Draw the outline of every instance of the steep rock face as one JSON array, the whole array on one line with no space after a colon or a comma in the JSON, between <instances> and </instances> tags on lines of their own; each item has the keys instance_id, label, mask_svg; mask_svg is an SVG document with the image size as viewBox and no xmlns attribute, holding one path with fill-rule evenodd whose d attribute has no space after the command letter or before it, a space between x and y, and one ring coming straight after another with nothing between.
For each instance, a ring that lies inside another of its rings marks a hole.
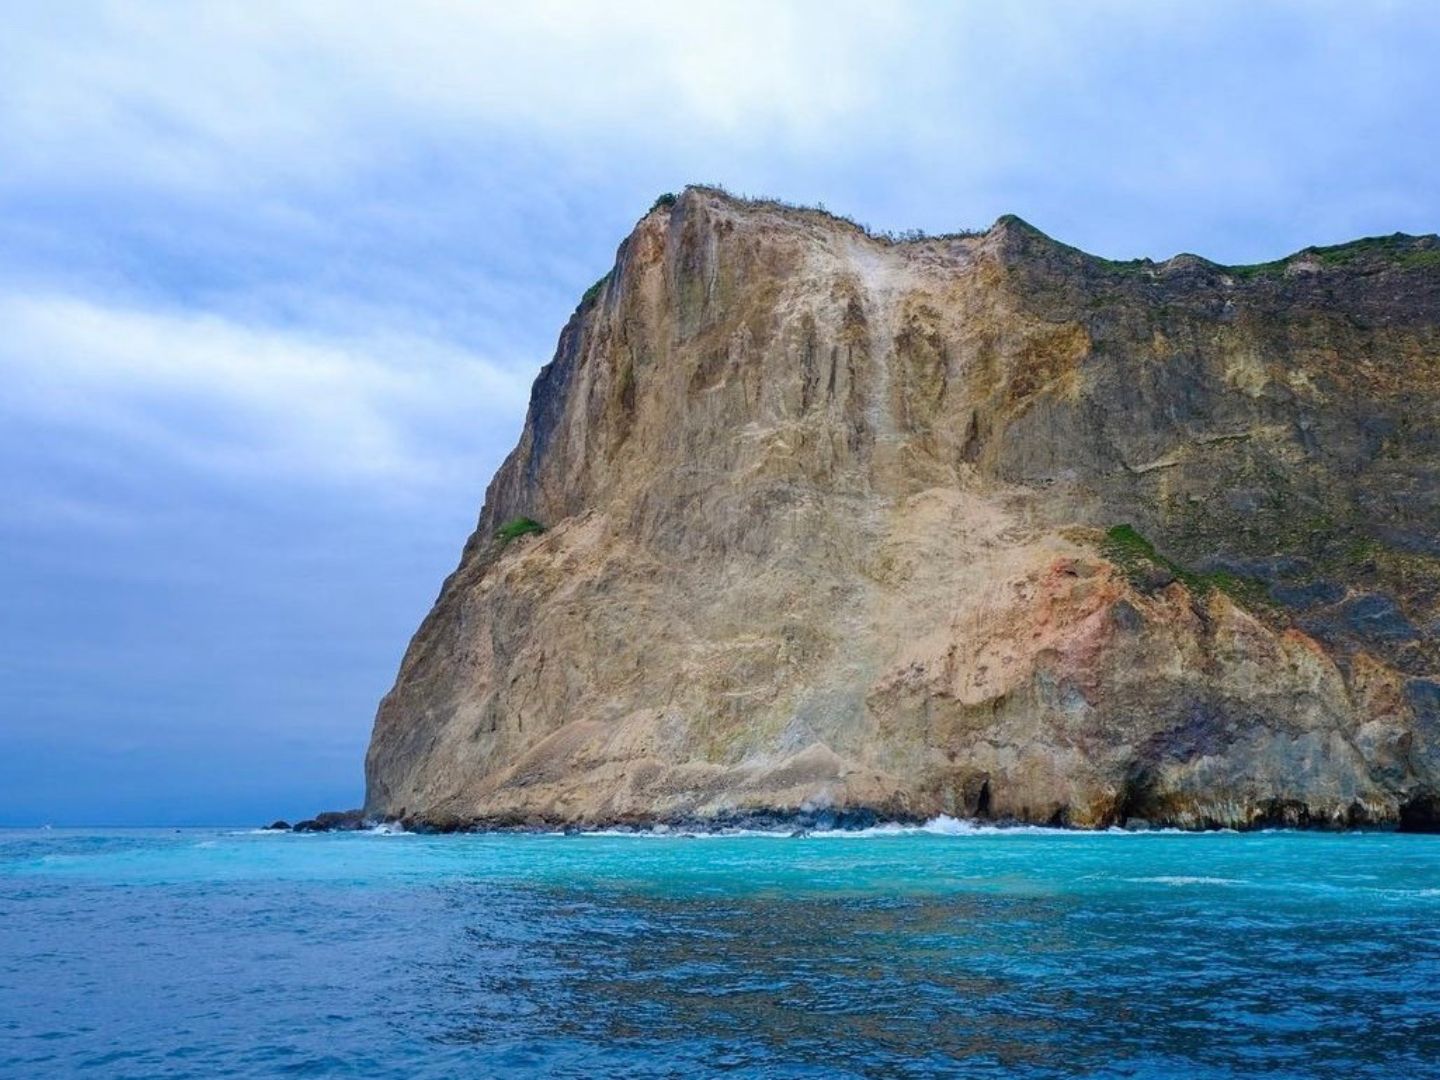
<instances>
[{"instance_id":1,"label":"steep rock face","mask_svg":"<svg viewBox=\"0 0 1440 1080\"><path fill-rule=\"evenodd\" d=\"M1184 825L1432 823L1440 787L1440 254L1435 238L1395 237L1306 252L1266 267L1222 268L1187 255L1162 263L1109 263L1063 246L1011 217L982 234L893 243L825 214L693 188L644 217L563 331L554 360L537 377L522 439L491 483L477 529L381 704L367 761L367 811L435 824L656 820L823 808L914 818L943 813L1096 826L1137 818ZM496 531L524 515L547 531L502 541Z\"/></svg>"}]
</instances>

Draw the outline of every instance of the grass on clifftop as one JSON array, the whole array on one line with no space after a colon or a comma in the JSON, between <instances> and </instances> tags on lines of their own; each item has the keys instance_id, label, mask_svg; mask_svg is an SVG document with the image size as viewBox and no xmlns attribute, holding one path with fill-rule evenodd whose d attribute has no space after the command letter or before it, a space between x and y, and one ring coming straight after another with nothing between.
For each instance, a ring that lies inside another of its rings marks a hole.
<instances>
[{"instance_id":1,"label":"grass on clifftop","mask_svg":"<svg viewBox=\"0 0 1440 1080\"><path fill-rule=\"evenodd\" d=\"M1440 268L1440 245L1433 236L1416 236L1399 232L1385 236L1367 237L1335 245L1308 247L1280 258L1260 263L1231 265L1219 264L1198 255L1188 256L1207 265L1212 270L1244 282L1263 278L1283 276L1292 263L1308 258L1327 268L1340 268L1368 263L1375 266L1387 265L1408 270ZM1168 263L1158 263L1148 258L1114 260L1096 256L1062 244L1109 271L1117 274L1148 275L1163 269Z\"/></svg>"},{"instance_id":2,"label":"grass on clifftop","mask_svg":"<svg viewBox=\"0 0 1440 1080\"><path fill-rule=\"evenodd\" d=\"M1312 257L1325 267L1342 267L1366 260L1384 260L1402 269L1419 269L1440 267L1440 249L1430 237L1418 237L1398 232L1387 236L1367 237L1336 245L1308 247L1293 255L1263 263L1222 267L1230 276L1244 280L1275 274L1282 274L1292 261L1305 256Z\"/></svg>"},{"instance_id":3,"label":"grass on clifftop","mask_svg":"<svg viewBox=\"0 0 1440 1080\"><path fill-rule=\"evenodd\" d=\"M1201 573L1189 569L1160 554L1150 541L1129 524L1120 524L1109 529L1101 546L1101 553L1119 568L1134 585L1142 588L1153 582L1156 570L1169 575L1183 584L1196 596L1205 596L1215 589L1223 592L1247 609L1269 611L1275 608L1264 582L1239 576L1224 570Z\"/></svg>"},{"instance_id":4,"label":"grass on clifftop","mask_svg":"<svg viewBox=\"0 0 1440 1080\"><path fill-rule=\"evenodd\" d=\"M542 534L545 530L544 526L531 518L522 516L509 520L496 531L496 538L503 544L528 534Z\"/></svg>"},{"instance_id":5,"label":"grass on clifftop","mask_svg":"<svg viewBox=\"0 0 1440 1080\"><path fill-rule=\"evenodd\" d=\"M921 229L910 229L898 231L876 229L846 214L830 210L822 203L811 205L800 204L774 196L746 194L729 190L722 184L712 182L690 185L686 188L705 192L748 205L816 215L851 226L869 238L888 245L898 245L928 240L982 237L988 231L982 228L963 228L937 234L930 234ZM1023 222L1029 229L1034 227ZM1005 218L1014 218L1013 214Z\"/></svg>"},{"instance_id":6,"label":"grass on clifftop","mask_svg":"<svg viewBox=\"0 0 1440 1080\"><path fill-rule=\"evenodd\" d=\"M603 275L583 293L579 306L582 308L590 304L600 293L611 276L611 272L609 270Z\"/></svg>"},{"instance_id":7,"label":"grass on clifftop","mask_svg":"<svg viewBox=\"0 0 1440 1080\"><path fill-rule=\"evenodd\" d=\"M1402 267L1415 268L1440 265L1440 248L1417 246L1415 237L1400 232L1388 236L1368 237L1342 244L1308 249L1324 266L1343 266L1371 256L1385 258Z\"/></svg>"}]
</instances>

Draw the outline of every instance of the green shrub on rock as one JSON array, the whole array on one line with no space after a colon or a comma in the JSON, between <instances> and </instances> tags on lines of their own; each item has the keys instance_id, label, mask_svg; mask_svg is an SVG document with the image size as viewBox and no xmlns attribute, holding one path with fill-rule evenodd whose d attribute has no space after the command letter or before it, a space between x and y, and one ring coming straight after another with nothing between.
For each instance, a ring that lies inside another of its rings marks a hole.
<instances>
[{"instance_id":1,"label":"green shrub on rock","mask_svg":"<svg viewBox=\"0 0 1440 1080\"><path fill-rule=\"evenodd\" d=\"M544 526L531 518L522 516L509 520L496 531L496 538L503 544L527 534L542 534L545 530Z\"/></svg>"}]
</instances>

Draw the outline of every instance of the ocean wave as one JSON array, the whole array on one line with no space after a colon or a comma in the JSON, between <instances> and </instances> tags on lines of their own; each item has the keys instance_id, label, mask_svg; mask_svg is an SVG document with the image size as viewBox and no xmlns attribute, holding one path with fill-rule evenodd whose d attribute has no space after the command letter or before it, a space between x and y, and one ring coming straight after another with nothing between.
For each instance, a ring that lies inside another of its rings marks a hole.
<instances>
[{"instance_id":1,"label":"ocean wave","mask_svg":"<svg viewBox=\"0 0 1440 1080\"><path fill-rule=\"evenodd\" d=\"M397 822L383 822L359 831L367 835L380 836L411 836L420 835L407 830Z\"/></svg>"},{"instance_id":2,"label":"ocean wave","mask_svg":"<svg viewBox=\"0 0 1440 1080\"><path fill-rule=\"evenodd\" d=\"M929 835L944 836L1012 835L1084 835L1078 831L1055 827L1024 824L999 824L954 817L942 814L921 824L886 823L862 829L850 830L833 829L812 831L810 835L829 838Z\"/></svg>"},{"instance_id":3,"label":"ocean wave","mask_svg":"<svg viewBox=\"0 0 1440 1080\"><path fill-rule=\"evenodd\" d=\"M629 837L653 839L696 838L710 839L741 838L871 839L912 836L973 837L986 836L1003 837L1052 836L1072 838L1090 838L1104 836L1182 836L1207 834L1199 831L1168 828L1129 830L1113 827L1101 831L1015 823L997 823L954 817L943 814L921 823L886 822L862 828L826 827L807 826L798 821L793 826L765 829L734 827L706 828L702 826L686 827L659 825L652 828L606 828L583 830L578 835L597 837ZM556 831L548 835L561 836L562 832Z\"/></svg>"},{"instance_id":4,"label":"ocean wave","mask_svg":"<svg viewBox=\"0 0 1440 1080\"><path fill-rule=\"evenodd\" d=\"M234 836L310 836L351 834L356 835L381 836L412 836L421 835L405 829L401 824L394 822L384 822L357 829L303 830L260 828L227 831L225 835Z\"/></svg>"},{"instance_id":5,"label":"ocean wave","mask_svg":"<svg viewBox=\"0 0 1440 1080\"><path fill-rule=\"evenodd\" d=\"M1122 879L1128 883L1144 883L1162 884L1179 887L1187 886L1208 885L1229 886L1246 884L1238 879L1204 876L1162 875L1157 876L1130 878Z\"/></svg>"}]
</instances>

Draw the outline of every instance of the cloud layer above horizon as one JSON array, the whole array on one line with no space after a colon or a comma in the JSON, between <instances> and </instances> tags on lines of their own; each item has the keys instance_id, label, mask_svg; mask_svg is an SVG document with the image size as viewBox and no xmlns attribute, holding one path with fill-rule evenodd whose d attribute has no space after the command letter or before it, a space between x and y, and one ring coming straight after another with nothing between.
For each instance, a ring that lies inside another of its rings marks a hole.
<instances>
[{"instance_id":1,"label":"cloud layer above horizon","mask_svg":"<svg viewBox=\"0 0 1440 1080\"><path fill-rule=\"evenodd\" d=\"M882 228L945 231L1016 213L1063 240L1116 259L1194 251L1225 262L1256 261L1361 235L1440 228L1440 10L1427 3L932 3L528 4L294 2L16 4L0 43L0 578L7 600L0 652L0 823L252 821L359 801L361 758L375 704L477 514L485 483L518 434L529 384L582 291L608 268L615 246L657 194L694 181L825 205Z\"/></svg>"}]
</instances>

